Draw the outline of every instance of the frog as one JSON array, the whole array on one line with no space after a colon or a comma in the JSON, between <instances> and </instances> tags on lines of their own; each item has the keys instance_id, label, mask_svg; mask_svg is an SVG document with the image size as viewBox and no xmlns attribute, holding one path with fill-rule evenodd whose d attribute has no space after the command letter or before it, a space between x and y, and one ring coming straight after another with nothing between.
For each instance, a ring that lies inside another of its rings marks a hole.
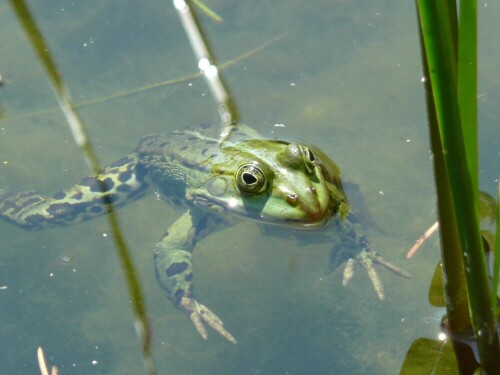
<instances>
[{"instance_id":1,"label":"frog","mask_svg":"<svg viewBox=\"0 0 500 375\"><path fill-rule=\"evenodd\" d=\"M199 301L194 292L192 256L196 245L210 234L243 221L252 221L262 227L275 226L289 230L299 236L304 232L322 230L341 237L330 253L331 262L336 259L346 263L343 275L343 285L347 285L353 275L355 265L360 264L367 272L379 300L385 299L384 289L376 267L381 266L402 277L411 278L409 273L387 261L374 249L355 220L342 184L340 168L320 149L304 144L266 138L249 126L240 124L222 142L216 126L203 125L197 128L173 131L158 135L145 135L133 152L103 168L97 175L84 178L74 186L49 196L30 190L0 189L0 218L25 229L36 230L84 222L106 214L112 206L117 208L144 197L152 186L169 203L184 210L182 215L168 226L153 250L154 266L158 282L169 300L188 316L202 338L207 340L209 327L233 344L238 342L214 312ZM333 225L337 230L326 230Z\"/></svg>"}]
</instances>

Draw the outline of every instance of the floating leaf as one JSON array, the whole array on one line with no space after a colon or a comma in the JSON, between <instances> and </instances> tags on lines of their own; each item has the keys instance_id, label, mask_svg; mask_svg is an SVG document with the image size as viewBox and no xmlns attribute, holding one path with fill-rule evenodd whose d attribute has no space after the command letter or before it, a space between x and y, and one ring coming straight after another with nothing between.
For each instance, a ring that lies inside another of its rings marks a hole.
<instances>
[{"instance_id":1,"label":"floating leaf","mask_svg":"<svg viewBox=\"0 0 500 375\"><path fill-rule=\"evenodd\" d=\"M415 340L407 353L399 375L414 375L418 374L441 375L454 375L458 374L458 369L453 349L451 344L448 340L444 341L440 341L426 338L422 338Z\"/></svg>"}]
</instances>

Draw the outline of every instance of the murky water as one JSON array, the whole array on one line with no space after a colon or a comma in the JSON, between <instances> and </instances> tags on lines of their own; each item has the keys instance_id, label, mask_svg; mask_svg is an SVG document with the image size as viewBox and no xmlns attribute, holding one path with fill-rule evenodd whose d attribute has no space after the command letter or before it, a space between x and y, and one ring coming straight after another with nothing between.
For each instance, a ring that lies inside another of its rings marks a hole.
<instances>
[{"instance_id":1,"label":"murky water","mask_svg":"<svg viewBox=\"0 0 500 375\"><path fill-rule=\"evenodd\" d=\"M262 234L254 224L247 223L213 234L197 246L194 259L197 297L219 314L240 343L233 347L211 331L208 342L200 339L188 319L168 302L155 281L151 251L167 225L181 214L151 195L120 210L120 218L143 284L153 327L155 358L160 374L397 374L408 347L418 337L434 337L438 319L428 319L441 311L427 305L427 288L438 258L437 236L432 238L410 262L403 257L417 237L435 221L435 210L414 3L389 1L241 2L212 0L207 3L225 19L222 25L200 15L219 62L227 62L286 32L281 39L251 57L228 67L223 74L236 100L242 120L268 136L306 141L323 149L341 166L344 178L359 184L369 209L381 229L368 235L385 257L409 270L415 276L410 282L381 270L388 299L378 302L366 275L359 267L348 289L341 286L341 270L327 275L328 247L321 243L299 244L290 239ZM171 2L74 2L55 0L29 4L74 97L103 165L133 150L141 136L218 120L216 108L204 80L195 79L93 104L86 102L196 73L195 61ZM78 226L30 233L0 222L0 287L0 305L2 374L36 374L35 349L41 345L62 374L137 374L143 370L123 278L104 217ZM72 185L88 172L52 96L44 74L6 1L0 0L0 72L6 83L0 87L0 187L34 188L48 194ZM482 188L493 193L500 163L497 128L500 79L497 70L500 54L496 43L500 9L494 4L480 3L480 101Z\"/></svg>"}]
</instances>

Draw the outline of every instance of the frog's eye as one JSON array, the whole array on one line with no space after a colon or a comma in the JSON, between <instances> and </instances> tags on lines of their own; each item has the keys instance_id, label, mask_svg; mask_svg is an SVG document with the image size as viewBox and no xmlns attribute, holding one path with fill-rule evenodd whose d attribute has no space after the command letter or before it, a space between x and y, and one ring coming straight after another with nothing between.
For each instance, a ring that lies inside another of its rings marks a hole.
<instances>
[{"instance_id":1,"label":"frog's eye","mask_svg":"<svg viewBox=\"0 0 500 375\"><path fill-rule=\"evenodd\" d=\"M312 174L316 165L317 159L315 155L312 151L312 150L305 146L302 150L304 157L305 164L307 172Z\"/></svg>"},{"instance_id":2,"label":"frog's eye","mask_svg":"<svg viewBox=\"0 0 500 375\"><path fill-rule=\"evenodd\" d=\"M308 157L310 162L314 163L316 160L316 158L313 152L308 148L307 147Z\"/></svg>"},{"instance_id":3,"label":"frog's eye","mask_svg":"<svg viewBox=\"0 0 500 375\"><path fill-rule=\"evenodd\" d=\"M240 191L246 194L253 195L261 193L266 190L267 186L267 180L265 175L261 168L255 165L251 164L245 164L240 166L236 174L236 185Z\"/></svg>"}]
</instances>

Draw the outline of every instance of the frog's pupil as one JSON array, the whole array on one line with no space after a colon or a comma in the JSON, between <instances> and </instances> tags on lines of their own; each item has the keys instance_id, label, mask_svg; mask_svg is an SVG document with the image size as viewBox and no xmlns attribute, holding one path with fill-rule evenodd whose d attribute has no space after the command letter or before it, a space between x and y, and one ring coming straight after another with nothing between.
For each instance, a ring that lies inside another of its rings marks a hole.
<instances>
[{"instance_id":1,"label":"frog's pupil","mask_svg":"<svg viewBox=\"0 0 500 375\"><path fill-rule=\"evenodd\" d=\"M315 156L310 149L308 149L308 153L309 159L312 163L313 162L315 161Z\"/></svg>"},{"instance_id":2,"label":"frog's pupil","mask_svg":"<svg viewBox=\"0 0 500 375\"><path fill-rule=\"evenodd\" d=\"M248 185L254 184L257 182L257 178L253 175L249 173L243 173L242 178L244 182Z\"/></svg>"}]
</instances>

